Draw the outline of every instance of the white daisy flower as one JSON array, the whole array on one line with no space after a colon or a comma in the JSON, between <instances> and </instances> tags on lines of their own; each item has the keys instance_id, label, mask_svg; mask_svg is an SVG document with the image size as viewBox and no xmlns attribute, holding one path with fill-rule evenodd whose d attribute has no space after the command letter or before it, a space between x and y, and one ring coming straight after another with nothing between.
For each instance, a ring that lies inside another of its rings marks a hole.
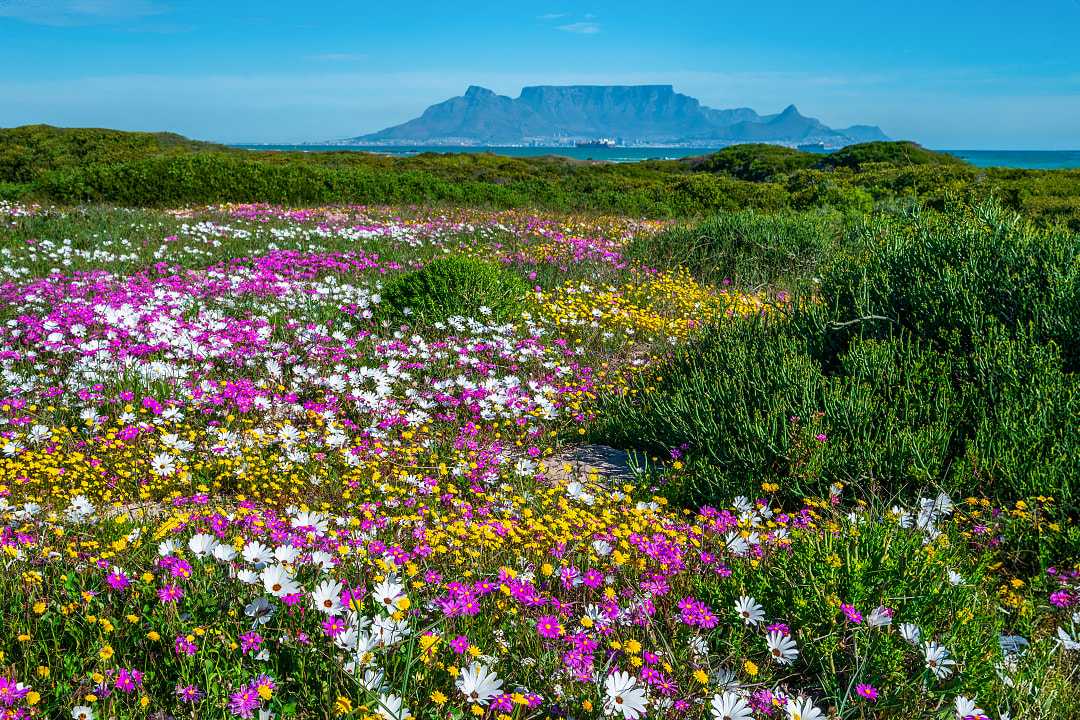
<instances>
[{"instance_id":1,"label":"white daisy flower","mask_svg":"<svg viewBox=\"0 0 1080 720\"><path fill-rule=\"evenodd\" d=\"M491 699L501 693L502 687L502 682L495 673L492 673L488 667L480 662L475 661L461 670L455 684L458 689L466 698L468 702L486 706Z\"/></svg>"},{"instance_id":2,"label":"white daisy flower","mask_svg":"<svg viewBox=\"0 0 1080 720\"><path fill-rule=\"evenodd\" d=\"M789 636L779 631L771 631L766 638L771 657L779 664L786 665L793 663L799 654L795 641Z\"/></svg>"},{"instance_id":3,"label":"white daisy flower","mask_svg":"<svg viewBox=\"0 0 1080 720\"><path fill-rule=\"evenodd\" d=\"M713 720L752 720L752 710L742 697L736 693L728 691L713 696L711 704L711 713Z\"/></svg>"},{"instance_id":4,"label":"white daisy flower","mask_svg":"<svg viewBox=\"0 0 1080 720\"><path fill-rule=\"evenodd\" d=\"M764 612L762 607L752 596L741 596L735 606L735 610L746 625L758 625L764 618Z\"/></svg>"},{"instance_id":5,"label":"white daisy flower","mask_svg":"<svg viewBox=\"0 0 1080 720\"><path fill-rule=\"evenodd\" d=\"M608 715L621 714L625 720L636 720L644 715L647 707L646 690L638 685L636 678L625 672L617 672L608 676L605 681L604 713Z\"/></svg>"}]
</instances>

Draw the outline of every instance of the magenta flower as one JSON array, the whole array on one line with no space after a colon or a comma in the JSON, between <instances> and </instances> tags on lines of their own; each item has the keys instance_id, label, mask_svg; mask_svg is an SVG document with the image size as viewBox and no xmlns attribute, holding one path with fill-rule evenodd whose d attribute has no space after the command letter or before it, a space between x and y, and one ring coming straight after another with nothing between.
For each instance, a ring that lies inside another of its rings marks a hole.
<instances>
[{"instance_id":1,"label":"magenta flower","mask_svg":"<svg viewBox=\"0 0 1080 720\"><path fill-rule=\"evenodd\" d=\"M116 675L115 684L116 689L129 693L133 692L142 685L143 674L137 670L130 670L126 668L121 668Z\"/></svg>"},{"instance_id":2,"label":"magenta flower","mask_svg":"<svg viewBox=\"0 0 1080 720\"><path fill-rule=\"evenodd\" d=\"M330 617L322 623L323 630L326 636L333 638L345 631L346 626L343 620L338 617Z\"/></svg>"},{"instance_id":3,"label":"magenta flower","mask_svg":"<svg viewBox=\"0 0 1080 720\"><path fill-rule=\"evenodd\" d=\"M180 600L183 596L183 591L178 585L168 584L159 589L157 594L161 603L164 604L173 604Z\"/></svg>"},{"instance_id":4,"label":"magenta flower","mask_svg":"<svg viewBox=\"0 0 1080 720\"><path fill-rule=\"evenodd\" d=\"M240 636L242 654L247 654L250 652L258 651L264 639L255 631L250 631Z\"/></svg>"},{"instance_id":5,"label":"magenta flower","mask_svg":"<svg viewBox=\"0 0 1080 720\"><path fill-rule=\"evenodd\" d=\"M841 604L841 610L848 620L854 624L860 624L863 618L862 614L852 605L844 603L845 604Z\"/></svg>"},{"instance_id":6,"label":"magenta flower","mask_svg":"<svg viewBox=\"0 0 1080 720\"><path fill-rule=\"evenodd\" d=\"M878 690L870 684L858 684L856 688L857 694L861 697L872 702L878 700Z\"/></svg>"},{"instance_id":7,"label":"magenta flower","mask_svg":"<svg viewBox=\"0 0 1080 720\"><path fill-rule=\"evenodd\" d=\"M10 707L24 698L30 691L30 687L20 687L18 683L6 677L0 677L0 706L6 707Z\"/></svg>"},{"instance_id":8,"label":"magenta flower","mask_svg":"<svg viewBox=\"0 0 1080 720\"><path fill-rule=\"evenodd\" d=\"M201 690L196 685L178 686L176 688L175 693L181 702L192 704L198 702L204 696Z\"/></svg>"},{"instance_id":9,"label":"magenta flower","mask_svg":"<svg viewBox=\"0 0 1080 720\"><path fill-rule=\"evenodd\" d=\"M250 686L230 695L229 710L233 715L243 718L249 718L253 717L254 712L260 705L260 700L256 686Z\"/></svg>"},{"instance_id":10,"label":"magenta flower","mask_svg":"<svg viewBox=\"0 0 1080 720\"><path fill-rule=\"evenodd\" d=\"M460 635L456 637L449 643L452 650L458 654L464 654L468 649L470 643L467 637L468 636Z\"/></svg>"},{"instance_id":11,"label":"magenta flower","mask_svg":"<svg viewBox=\"0 0 1080 720\"><path fill-rule=\"evenodd\" d=\"M195 643L187 639L185 636L180 635L175 638L174 645L176 654L190 656L195 654L197 650Z\"/></svg>"},{"instance_id":12,"label":"magenta flower","mask_svg":"<svg viewBox=\"0 0 1080 720\"><path fill-rule=\"evenodd\" d=\"M548 615L539 617L536 627L538 634L542 637L548 639L557 639L562 633L562 629L557 617Z\"/></svg>"},{"instance_id":13,"label":"magenta flower","mask_svg":"<svg viewBox=\"0 0 1080 720\"><path fill-rule=\"evenodd\" d=\"M130 586L131 583L129 578L122 571L117 568L113 568L106 578L108 585L114 590L120 591L125 589Z\"/></svg>"}]
</instances>

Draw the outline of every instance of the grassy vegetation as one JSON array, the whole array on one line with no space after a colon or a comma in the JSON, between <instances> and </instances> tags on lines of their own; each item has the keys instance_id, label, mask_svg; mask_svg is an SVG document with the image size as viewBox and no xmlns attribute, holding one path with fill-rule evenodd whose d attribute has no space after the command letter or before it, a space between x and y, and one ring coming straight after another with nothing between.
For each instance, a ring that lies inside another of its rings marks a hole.
<instances>
[{"instance_id":1,"label":"grassy vegetation","mask_svg":"<svg viewBox=\"0 0 1080 720\"><path fill-rule=\"evenodd\" d=\"M491 155L427 153L403 159L353 152L309 153L246 152L195 142L171 135L31 126L0 131L0 198L27 198L62 203L108 203L130 206L173 206L192 203L261 201L294 204L333 203L413 203L616 213L663 218L701 217L719 211L829 208L861 213L879 207L916 203L941 210L953 200L999 199L1005 206L1043 224L1063 223L1080 229L1080 171L1036 171L975 168L951 156L928 151L912 143L866 143L823 155L765 145L734 146L706 158L621 164L585 162L559 158L510 158Z\"/></svg>"},{"instance_id":2,"label":"grassy vegetation","mask_svg":"<svg viewBox=\"0 0 1080 720\"><path fill-rule=\"evenodd\" d=\"M479 317L502 323L520 317L529 288L518 275L494 263L465 256L438 258L420 269L394 276L383 289L380 308L385 307L385 317L401 322L427 324L442 323L455 316L460 318Z\"/></svg>"}]
</instances>

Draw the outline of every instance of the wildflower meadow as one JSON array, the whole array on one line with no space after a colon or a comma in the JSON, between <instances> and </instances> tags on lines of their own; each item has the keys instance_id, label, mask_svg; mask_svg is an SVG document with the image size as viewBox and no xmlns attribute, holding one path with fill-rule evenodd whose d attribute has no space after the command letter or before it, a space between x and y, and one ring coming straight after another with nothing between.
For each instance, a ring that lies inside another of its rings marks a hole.
<instances>
[{"instance_id":1,"label":"wildflower meadow","mask_svg":"<svg viewBox=\"0 0 1080 720\"><path fill-rule=\"evenodd\" d=\"M668 221L550 212L359 206L299 208L249 204L146 210L2 203L0 212L0 718L385 718L809 720L891 718L1006 720L1080 717L1080 597L1076 351L1080 273L1076 234L1031 228L994 207L967 208L937 219L896 214L875 224L826 214L790 215L786 225L734 213L701 236L730 246L717 256L680 252L689 231ZM783 233L835 226L848 238L841 269L803 262ZM959 254L917 239L956 231ZM1040 298L1030 311L1008 305L1017 292ZM1007 244L1029 253L1010 271ZM582 461L582 449L604 453L611 463ZM743 239L747 227L764 228L762 242ZM957 329L986 316L969 336Z\"/></svg>"}]
</instances>

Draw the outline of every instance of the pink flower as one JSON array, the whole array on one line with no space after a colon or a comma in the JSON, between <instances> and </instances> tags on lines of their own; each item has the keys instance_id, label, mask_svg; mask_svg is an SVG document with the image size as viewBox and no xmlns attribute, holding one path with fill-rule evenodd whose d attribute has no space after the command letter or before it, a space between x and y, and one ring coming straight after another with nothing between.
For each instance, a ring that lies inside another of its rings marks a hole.
<instances>
[{"instance_id":1,"label":"pink flower","mask_svg":"<svg viewBox=\"0 0 1080 720\"><path fill-rule=\"evenodd\" d=\"M557 617L548 615L539 617L536 627L538 633L542 638L553 639L558 638L562 633L562 628Z\"/></svg>"},{"instance_id":2,"label":"pink flower","mask_svg":"<svg viewBox=\"0 0 1080 720\"><path fill-rule=\"evenodd\" d=\"M869 684L857 684L856 691L859 696L870 701L876 701L878 697L878 690Z\"/></svg>"},{"instance_id":3,"label":"pink flower","mask_svg":"<svg viewBox=\"0 0 1080 720\"><path fill-rule=\"evenodd\" d=\"M260 647L264 639L257 633L253 631L251 631L240 636L242 653L246 655L250 652L257 651Z\"/></svg>"},{"instance_id":4,"label":"pink flower","mask_svg":"<svg viewBox=\"0 0 1080 720\"><path fill-rule=\"evenodd\" d=\"M458 654L462 654L467 651L470 643L467 637L463 635L459 635L450 641L450 646L453 651Z\"/></svg>"},{"instance_id":5,"label":"pink flower","mask_svg":"<svg viewBox=\"0 0 1080 720\"><path fill-rule=\"evenodd\" d=\"M118 591L123 590L130 586L130 580L124 573L124 572L114 567L107 577L107 583L112 589Z\"/></svg>"},{"instance_id":6,"label":"pink flower","mask_svg":"<svg viewBox=\"0 0 1080 720\"><path fill-rule=\"evenodd\" d=\"M178 585L166 585L158 590L158 595L159 599L162 604L173 604L183 597L183 591Z\"/></svg>"},{"instance_id":7,"label":"pink flower","mask_svg":"<svg viewBox=\"0 0 1080 720\"><path fill-rule=\"evenodd\" d=\"M848 620L854 624L858 624L862 622L863 617L861 613L852 605L844 603L845 604L841 604L841 610Z\"/></svg>"}]
</instances>

